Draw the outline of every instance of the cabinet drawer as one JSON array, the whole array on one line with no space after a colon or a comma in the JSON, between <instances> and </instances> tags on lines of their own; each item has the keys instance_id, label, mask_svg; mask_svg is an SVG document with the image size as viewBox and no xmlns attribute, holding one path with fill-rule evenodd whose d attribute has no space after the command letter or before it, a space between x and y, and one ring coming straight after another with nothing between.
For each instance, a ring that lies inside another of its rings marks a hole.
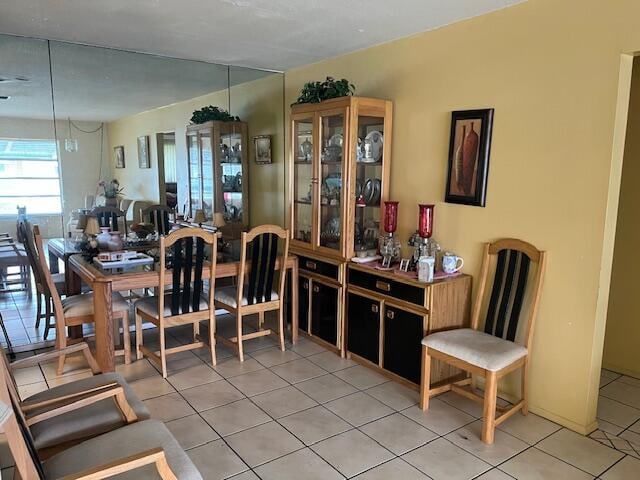
<instances>
[{"instance_id":1,"label":"cabinet drawer","mask_svg":"<svg viewBox=\"0 0 640 480\"><path fill-rule=\"evenodd\" d=\"M299 264L299 269L304 270L318 274L338 281L339 271L338 266L330 263L321 261L307 257L302 256L298 254Z\"/></svg>"},{"instance_id":2,"label":"cabinet drawer","mask_svg":"<svg viewBox=\"0 0 640 480\"><path fill-rule=\"evenodd\" d=\"M388 278L360 271L355 269L349 268L349 283L373 291L420 306L425 306L425 296L426 288L419 287L388 279Z\"/></svg>"}]
</instances>

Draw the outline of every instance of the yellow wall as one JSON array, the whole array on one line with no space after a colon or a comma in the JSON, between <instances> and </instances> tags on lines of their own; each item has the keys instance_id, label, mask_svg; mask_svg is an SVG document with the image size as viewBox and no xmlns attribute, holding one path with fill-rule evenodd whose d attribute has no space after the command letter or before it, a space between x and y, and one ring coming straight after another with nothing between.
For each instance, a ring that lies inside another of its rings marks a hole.
<instances>
[{"instance_id":1,"label":"yellow wall","mask_svg":"<svg viewBox=\"0 0 640 480\"><path fill-rule=\"evenodd\" d=\"M250 225L264 223L283 224L284 196L284 125L282 103L282 75L276 74L232 87L230 92L225 90L127 117L108 123L110 162L113 163L113 146L125 145L125 169L114 169L115 176L124 188L124 196L138 200L159 201L156 133L172 131L176 132L176 161L177 165L179 206L180 211L188 195L187 153L185 134L193 111L211 104L229 110L229 99L232 113L248 123L249 147ZM274 163L270 165L258 165L254 163L253 136L271 134ZM137 136L150 135L151 169L139 169L137 155Z\"/></svg>"},{"instance_id":2,"label":"yellow wall","mask_svg":"<svg viewBox=\"0 0 640 480\"><path fill-rule=\"evenodd\" d=\"M634 63L624 159L618 216L611 284L611 292L608 311L603 360L603 367L640 378L640 350L637 345L640 340L640 305L637 301L637 273L640 262L640 220L638 216L638 206L640 202L640 104L640 57Z\"/></svg>"},{"instance_id":3,"label":"yellow wall","mask_svg":"<svg viewBox=\"0 0 640 480\"><path fill-rule=\"evenodd\" d=\"M626 117L616 113L618 100L623 111L628 71L620 54L640 49L640 2L629 0L608 1L590 0L531 0L513 7L387 44L288 71L285 75L285 104L292 104L304 82L330 76L347 78L356 85L358 94L391 99L395 103L390 196L400 202L398 232L403 240L416 228L418 202L436 202L434 236L445 248L465 257L465 271L477 275L483 242L506 236L521 237L549 252L549 261L532 353L530 398L532 410L584 433L594 429L598 380L602 349L621 158L613 144ZM495 107L495 116L486 209L443 203L451 110Z\"/></svg>"}]
</instances>

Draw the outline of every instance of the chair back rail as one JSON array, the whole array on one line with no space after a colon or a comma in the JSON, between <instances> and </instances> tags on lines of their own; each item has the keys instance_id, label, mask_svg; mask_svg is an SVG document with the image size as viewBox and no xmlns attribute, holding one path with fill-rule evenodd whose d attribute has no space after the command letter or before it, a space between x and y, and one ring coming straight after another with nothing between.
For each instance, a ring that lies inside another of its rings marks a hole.
<instances>
[{"instance_id":1,"label":"chair back rail","mask_svg":"<svg viewBox=\"0 0 640 480\"><path fill-rule=\"evenodd\" d=\"M237 293L237 306L242 305L242 299L246 296L248 305L252 305L272 301L272 297L276 260L278 260L279 240L283 241L279 262L281 267L277 289L278 299L282 300L284 292L284 287L286 276L284 268L288 256L289 240L288 231L276 225L262 225L242 234L242 241L240 265ZM248 281L245 285L245 278L247 274L247 262L250 258L250 267L248 273Z\"/></svg>"},{"instance_id":2,"label":"chair back rail","mask_svg":"<svg viewBox=\"0 0 640 480\"><path fill-rule=\"evenodd\" d=\"M541 290L542 282L546 266L546 252L539 250L531 244L521 240L509 238L485 244L484 254L476 300L472 315L472 329L479 329L481 309L488 281L490 264L495 258L496 264L485 320L484 331L489 334L514 342L521 319L522 309L526 293L531 263L538 264L533 283L531 294L531 303L528 314L525 319L524 342L528 349L531 345L533 326L537 312Z\"/></svg>"},{"instance_id":3,"label":"chair back rail","mask_svg":"<svg viewBox=\"0 0 640 480\"><path fill-rule=\"evenodd\" d=\"M38 253L35 244L33 234L33 228L31 224L28 220L21 219L18 224L18 230L19 234L24 240L24 245L34 278L36 283L44 286L44 282L43 273L39 262Z\"/></svg>"},{"instance_id":4,"label":"chair back rail","mask_svg":"<svg viewBox=\"0 0 640 480\"><path fill-rule=\"evenodd\" d=\"M91 211L91 215L97 217L100 227L107 227L111 229L111 231L119 231L119 218L122 217L124 225L124 233L127 234L127 228L125 212L116 207L104 206L96 207Z\"/></svg>"},{"instance_id":5,"label":"chair back rail","mask_svg":"<svg viewBox=\"0 0 640 480\"><path fill-rule=\"evenodd\" d=\"M171 226L169 219L169 214L173 212L171 208L165 205L158 204L149 206L141 211L141 217L143 221L148 222L154 225L157 232L161 235L165 235L170 232Z\"/></svg>"}]
</instances>

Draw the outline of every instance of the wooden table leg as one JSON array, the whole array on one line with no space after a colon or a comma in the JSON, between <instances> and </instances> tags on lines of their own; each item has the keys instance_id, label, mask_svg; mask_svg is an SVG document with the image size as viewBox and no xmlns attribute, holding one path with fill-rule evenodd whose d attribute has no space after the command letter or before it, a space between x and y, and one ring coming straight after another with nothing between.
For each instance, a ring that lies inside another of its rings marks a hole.
<instances>
[{"instance_id":1,"label":"wooden table leg","mask_svg":"<svg viewBox=\"0 0 640 480\"><path fill-rule=\"evenodd\" d=\"M292 339L292 344L296 344L298 340L298 280L298 261L296 257L291 272L291 317Z\"/></svg>"},{"instance_id":2,"label":"wooden table leg","mask_svg":"<svg viewBox=\"0 0 640 480\"><path fill-rule=\"evenodd\" d=\"M114 334L112 308L112 287L111 282L97 282L93 283L94 301L95 336L96 344L96 359L103 373L115 371Z\"/></svg>"},{"instance_id":3,"label":"wooden table leg","mask_svg":"<svg viewBox=\"0 0 640 480\"><path fill-rule=\"evenodd\" d=\"M59 257L52 252L52 251L48 249L49 263L50 272L53 274L59 273Z\"/></svg>"},{"instance_id":4,"label":"wooden table leg","mask_svg":"<svg viewBox=\"0 0 640 480\"><path fill-rule=\"evenodd\" d=\"M81 279L78 274L73 271L70 266L67 259L65 262L65 274L66 292L67 296L75 295L81 293ZM83 338L83 332L81 324L80 326L68 327L69 337L74 339Z\"/></svg>"}]
</instances>

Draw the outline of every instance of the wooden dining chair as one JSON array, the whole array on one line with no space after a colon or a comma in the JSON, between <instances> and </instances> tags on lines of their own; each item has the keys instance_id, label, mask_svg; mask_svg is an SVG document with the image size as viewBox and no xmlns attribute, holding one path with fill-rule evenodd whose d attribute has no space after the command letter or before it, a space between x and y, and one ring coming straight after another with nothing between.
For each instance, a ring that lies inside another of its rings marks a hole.
<instances>
[{"instance_id":1,"label":"wooden dining chair","mask_svg":"<svg viewBox=\"0 0 640 480\"><path fill-rule=\"evenodd\" d=\"M116 207L106 206L99 206L101 207L96 207L91 211L90 215L97 218L100 227L107 227L112 231L121 231L121 225L125 236L127 233L126 213ZM119 223L122 222L122 225Z\"/></svg>"},{"instance_id":2,"label":"wooden dining chair","mask_svg":"<svg viewBox=\"0 0 640 480\"><path fill-rule=\"evenodd\" d=\"M43 244L38 225L33 225L33 234L39 260L44 277L46 288L52 300L56 329L56 349L64 349L69 342L67 335L67 327L80 326L87 324L94 323L94 303L93 292L68 296L62 300L56 289L52 274L46 262ZM116 350L115 355L124 355L125 363L129 364L131 360L131 350L129 324L129 305L119 292L112 292L112 314L115 325L119 325L118 320L122 324L124 349ZM57 371L58 375L62 375L66 356L62 354L59 358Z\"/></svg>"},{"instance_id":3,"label":"wooden dining chair","mask_svg":"<svg viewBox=\"0 0 640 480\"><path fill-rule=\"evenodd\" d=\"M284 336L284 288L286 276L285 271L289 245L289 235L287 230L275 225L263 225L254 228L248 232L243 232L241 236L241 255L239 271L236 285L217 289L215 293L215 306L236 315L236 336L228 339L221 336L216 337L237 350L240 361L244 361L243 341L273 334L272 330L263 328L265 312L278 311L278 337L281 350L285 351ZM243 316L258 314L258 331L243 334Z\"/></svg>"},{"instance_id":4,"label":"wooden dining chair","mask_svg":"<svg viewBox=\"0 0 640 480\"><path fill-rule=\"evenodd\" d=\"M45 458L34 441L33 427L42 421L47 414L54 418L56 414L71 414L87 408L87 399L95 402L102 394L102 402L122 395L122 388L102 389L111 395L93 392L89 397L71 397L57 404L53 410L31 415L24 413L16 394L12 392L6 374L0 374L0 427L6 436L8 445L15 464L16 477L25 480L52 480L56 479L95 480L114 477L119 478L159 478L166 480L202 480L200 473L163 423L156 420L146 420L132 423L76 444ZM52 407L48 403L44 408Z\"/></svg>"},{"instance_id":5,"label":"wooden dining chair","mask_svg":"<svg viewBox=\"0 0 640 480\"><path fill-rule=\"evenodd\" d=\"M163 235L167 235L171 229L171 224L169 220L169 216L174 210L165 205L155 204L156 205L151 205L142 210L141 215L143 222L147 222L153 224L158 234Z\"/></svg>"},{"instance_id":6,"label":"wooden dining chair","mask_svg":"<svg viewBox=\"0 0 640 480\"><path fill-rule=\"evenodd\" d=\"M18 224L18 231L24 240L24 247L29 260L34 281L37 299L36 320L35 327L39 329L41 320L45 319L45 328L43 338L47 340L51 327L55 328L55 319L52 312L51 297L48 292L48 290L35 244L32 224L27 220L21 220ZM61 295L66 295L65 273L57 273L51 275L57 291ZM43 305L45 311L42 312Z\"/></svg>"},{"instance_id":7,"label":"wooden dining chair","mask_svg":"<svg viewBox=\"0 0 640 480\"><path fill-rule=\"evenodd\" d=\"M31 292L31 280L29 260L23 246L15 242L13 238L8 235L2 235L0 238L0 293L23 291Z\"/></svg>"},{"instance_id":8,"label":"wooden dining chair","mask_svg":"<svg viewBox=\"0 0 640 480\"><path fill-rule=\"evenodd\" d=\"M528 359L545 270L546 254L529 243L516 239L502 239L484 246L484 255L476 301L473 310L470 329L457 329L433 333L422 340L422 370L420 404L422 410L428 409L430 397L450 390L483 404L482 442L493 444L495 427L520 410L525 416L528 412ZM497 407L497 388L499 379L518 369L522 369L521 386L521 400L510 408ZM468 378L431 389L430 384L431 357L466 371ZM475 377L483 377L485 381L483 396L475 392ZM492 265L493 269L493 280L489 298L484 296ZM485 311L484 331L479 330L481 311ZM536 265L535 271L530 268L532 263Z\"/></svg>"},{"instance_id":9,"label":"wooden dining chair","mask_svg":"<svg viewBox=\"0 0 640 480\"><path fill-rule=\"evenodd\" d=\"M143 298L135 302L136 328L136 351L138 360L145 355L161 367L163 377L167 378L167 356L181 352L206 346L199 335L200 321L209 320L209 339L212 363L216 366L215 343L215 312L213 298L217 251L217 236L200 228L185 228L160 237L160 262L158 295ZM165 329L182 325L193 325L193 343L171 348L166 348L165 337ZM142 325L143 321L153 323L159 329L159 351L155 352L144 346ZM208 269L209 287L208 294L204 294L203 273ZM167 264L167 258L170 251L172 255L170 269ZM171 290L166 290L169 276L171 280ZM208 250L209 261L205 258Z\"/></svg>"}]
</instances>

